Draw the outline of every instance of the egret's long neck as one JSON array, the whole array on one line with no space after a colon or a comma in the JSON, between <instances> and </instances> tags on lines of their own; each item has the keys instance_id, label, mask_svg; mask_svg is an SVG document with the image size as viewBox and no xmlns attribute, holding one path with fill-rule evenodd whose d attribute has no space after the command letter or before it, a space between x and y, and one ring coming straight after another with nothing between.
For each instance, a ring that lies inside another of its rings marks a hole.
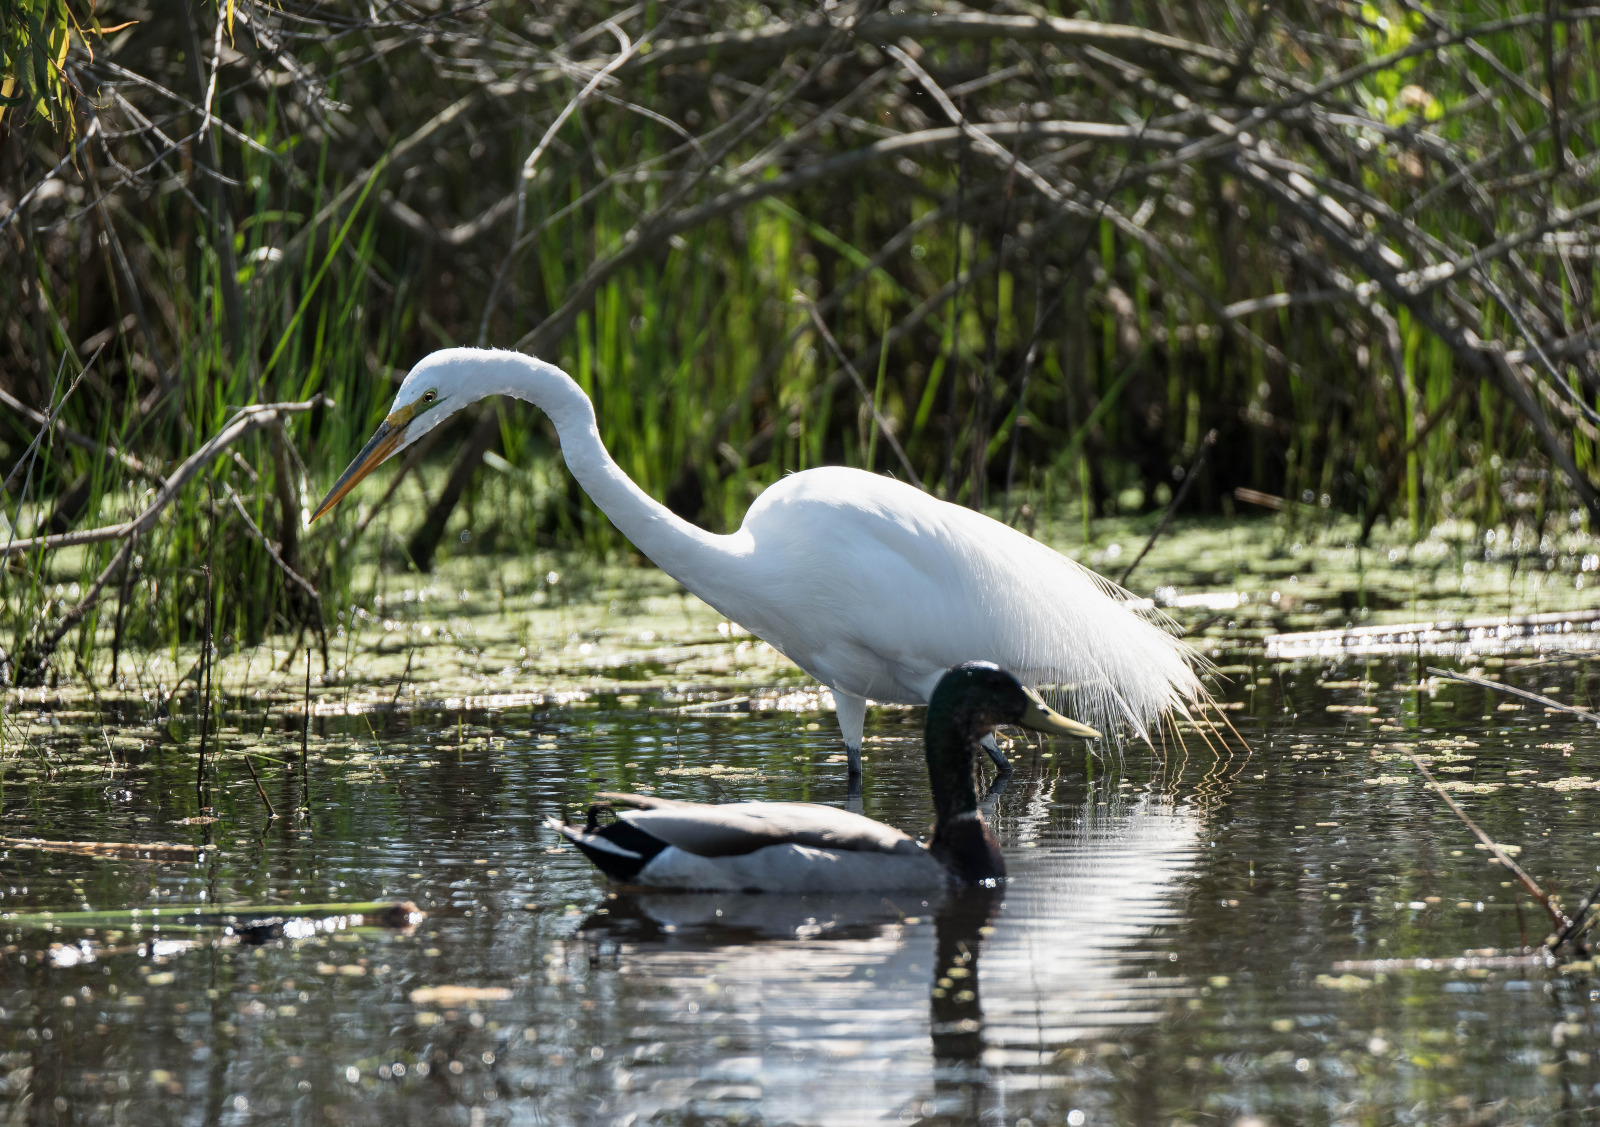
<instances>
[{"instance_id":1,"label":"egret's long neck","mask_svg":"<svg viewBox=\"0 0 1600 1127\"><path fill-rule=\"evenodd\" d=\"M532 403L547 414L557 430L565 463L583 489L625 537L657 565L707 601L717 605L718 587L724 587L737 567L739 555L727 537L714 535L684 520L650 496L623 472L601 441L593 405L580 386L558 367L520 353L492 350L480 354L491 371L482 394L506 394Z\"/></svg>"}]
</instances>

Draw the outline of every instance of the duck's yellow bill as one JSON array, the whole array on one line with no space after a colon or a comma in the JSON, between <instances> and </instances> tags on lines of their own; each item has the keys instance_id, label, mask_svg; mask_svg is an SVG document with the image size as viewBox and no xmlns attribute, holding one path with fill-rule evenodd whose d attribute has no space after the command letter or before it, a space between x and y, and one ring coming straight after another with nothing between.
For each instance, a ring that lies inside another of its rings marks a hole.
<instances>
[{"instance_id":1,"label":"duck's yellow bill","mask_svg":"<svg viewBox=\"0 0 1600 1127\"><path fill-rule=\"evenodd\" d=\"M404 437L408 420L397 426L390 420L385 420L338 480L312 515L313 521L331 509L349 492L395 451Z\"/></svg>"},{"instance_id":2,"label":"duck's yellow bill","mask_svg":"<svg viewBox=\"0 0 1600 1127\"><path fill-rule=\"evenodd\" d=\"M1036 731L1073 736L1088 739L1100 738L1101 733L1093 728L1068 718L1051 709L1044 701L1035 694L1030 693L1032 702L1020 722L1023 726Z\"/></svg>"}]
</instances>

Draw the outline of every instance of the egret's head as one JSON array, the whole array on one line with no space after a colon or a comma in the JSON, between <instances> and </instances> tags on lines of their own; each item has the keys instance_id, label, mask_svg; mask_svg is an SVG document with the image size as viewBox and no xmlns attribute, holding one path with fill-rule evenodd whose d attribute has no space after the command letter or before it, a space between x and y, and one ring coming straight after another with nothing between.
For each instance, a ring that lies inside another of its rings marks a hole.
<instances>
[{"instance_id":1,"label":"egret's head","mask_svg":"<svg viewBox=\"0 0 1600 1127\"><path fill-rule=\"evenodd\" d=\"M415 442L444 421L457 410L482 395L481 391L468 395L466 389L474 374L483 367L482 351L456 348L433 353L413 367L403 381L388 415L326 496L313 515L313 520L327 512L378 466L396 453Z\"/></svg>"}]
</instances>

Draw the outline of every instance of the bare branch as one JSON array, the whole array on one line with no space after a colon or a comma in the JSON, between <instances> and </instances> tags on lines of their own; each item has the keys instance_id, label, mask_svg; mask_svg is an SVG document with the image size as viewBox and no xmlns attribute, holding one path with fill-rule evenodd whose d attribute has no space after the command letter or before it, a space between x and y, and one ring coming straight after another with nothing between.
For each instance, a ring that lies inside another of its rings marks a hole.
<instances>
[{"instance_id":1,"label":"bare branch","mask_svg":"<svg viewBox=\"0 0 1600 1127\"><path fill-rule=\"evenodd\" d=\"M923 488L922 483L895 434L894 429L881 413L872 393L853 364L845 354L819 314L814 303L807 302L806 307L813 324L854 383L864 403L869 409L876 426L899 460L909 482L919 489Z\"/></svg>"},{"instance_id":2,"label":"bare branch","mask_svg":"<svg viewBox=\"0 0 1600 1127\"><path fill-rule=\"evenodd\" d=\"M308 401L259 405L244 408L235 415L228 425L176 468L146 509L133 519L118 525L19 540L0 547L0 557L41 550L46 551L87 544L130 539L147 531L187 482L234 442L255 430L275 422L284 414L308 411L319 405L332 406L332 401L320 396Z\"/></svg>"},{"instance_id":3,"label":"bare branch","mask_svg":"<svg viewBox=\"0 0 1600 1127\"><path fill-rule=\"evenodd\" d=\"M1533 426L1548 456L1555 462L1596 521L1600 523L1600 493L1577 466L1572 455L1516 370L1506 363L1503 352L1489 348L1469 330L1447 322L1437 315L1426 297L1399 283L1396 273L1373 254L1352 242L1345 230L1254 161L1230 158L1224 163L1288 207L1319 232L1340 254L1361 267L1394 301L1407 307L1416 320L1449 346L1456 357L1477 374L1492 376Z\"/></svg>"},{"instance_id":4,"label":"bare branch","mask_svg":"<svg viewBox=\"0 0 1600 1127\"><path fill-rule=\"evenodd\" d=\"M224 489L230 501L245 523L247 528L275 564L312 602L320 619L322 615L322 602L318 590L285 562L277 549L250 517L236 491L224 482Z\"/></svg>"},{"instance_id":5,"label":"bare branch","mask_svg":"<svg viewBox=\"0 0 1600 1127\"><path fill-rule=\"evenodd\" d=\"M91 452L104 455L116 461L133 475L164 486L167 480L158 472L131 455L124 453L109 445L104 445L66 425L59 417L53 419L30 407L0 388L0 403L40 426L53 425L56 433L73 445Z\"/></svg>"},{"instance_id":6,"label":"bare branch","mask_svg":"<svg viewBox=\"0 0 1600 1127\"><path fill-rule=\"evenodd\" d=\"M1091 44L1105 48L1161 53L1196 58L1226 66L1235 63L1233 53L1135 26L1062 18L1001 15L968 12L936 15L872 15L848 28L861 43L885 44L908 38L918 42L934 40L965 41L995 38L1027 42L1050 42L1064 44ZM659 42L632 62L622 73L647 67L657 69L711 57L746 59L818 46L840 29L823 21L803 24L772 24L750 30L719 32L699 38Z\"/></svg>"},{"instance_id":7,"label":"bare branch","mask_svg":"<svg viewBox=\"0 0 1600 1127\"><path fill-rule=\"evenodd\" d=\"M1503 237L1463 258L1400 275L1394 281L1420 295L1463 274L1477 270L1490 261L1508 254L1517 248L1540 239L1545 235L1600 214L1600 197L1571 210L1555 209L1544 221Z\"/></svg>"}]
</instances>

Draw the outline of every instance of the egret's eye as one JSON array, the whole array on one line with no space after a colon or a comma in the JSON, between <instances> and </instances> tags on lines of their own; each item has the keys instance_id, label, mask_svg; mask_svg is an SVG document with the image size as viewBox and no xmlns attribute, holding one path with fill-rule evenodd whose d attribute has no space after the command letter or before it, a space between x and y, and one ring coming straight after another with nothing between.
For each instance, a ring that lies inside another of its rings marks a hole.
<instances>
[{"instance_id":1,"label":"egret's eye","mask_svg":"<svg viewBox=\"0 0 1600 1127\"><path fill-rule=\"evenodd\" d=\"M431 389L423 394L421 401L426 404L430 404L434 402L437 397L437 392Z\"/></svg>"}]
</instances>

